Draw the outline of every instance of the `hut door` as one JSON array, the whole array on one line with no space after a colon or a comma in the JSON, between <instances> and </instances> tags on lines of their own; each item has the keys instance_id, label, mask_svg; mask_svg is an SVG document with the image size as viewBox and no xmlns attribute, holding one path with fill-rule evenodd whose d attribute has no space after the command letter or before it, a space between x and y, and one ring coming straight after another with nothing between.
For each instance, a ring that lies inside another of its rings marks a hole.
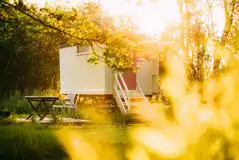
<instances>
[{"instance_id":1,"label":"hut door","mask_svg":"<svg viewBox=\"0 0 239 160\"><path fill-rule=\"evenodd\" d=\"M130 72L124 72L123 75L124 80L129 90L136 90L136 84L137 86L136 79L136 73L134 72L132 72L128 71Z\"/></svg>"},{"instance_id":2,"label":"hut door","mask_svg":"<svg viewBox=\"0 0 239 160\"><path fill-rule=\"evenodd\" d=\"M128 71L127 71L123 73L123 77L126 84L129 90L136 90L137 83L136 76L136 72ZM136 62L133 64L137 66L137 62L136 57L137 56L133 55L134 62Z\"/></svg>"}]
</instances>

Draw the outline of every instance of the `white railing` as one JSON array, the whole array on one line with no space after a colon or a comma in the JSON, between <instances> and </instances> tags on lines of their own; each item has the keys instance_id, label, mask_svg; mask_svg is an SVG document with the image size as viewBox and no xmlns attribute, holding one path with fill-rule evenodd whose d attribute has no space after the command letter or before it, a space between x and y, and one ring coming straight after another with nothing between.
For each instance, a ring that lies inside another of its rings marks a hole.
<instances>
[{"instance_id":1,"label":"white railing","mask_svg":"<svg viewBox=\"0 0 239 160\"><path fill-rule=\"evenodd\" d=\"M128 88L123 78L122 74L121 73L118 73L118 75L119 76L122 83L123 83L124 88L126 90L126 92L129 92ZM118 76L117 79L118 79ZM117 76L117 75L116 75Z\"/></svg>"},{"instance_id":2,"label":"white railing","mask_svg":"<svg viewBox=\"0 0 239 160\"><path fill-rule=\"evenodd\" d=\"M114 75L114 82L113 86L114 90L114 96L118 106L121 112L125 115L129 113L131 109L130 93L127 86L121 73L117 72ZM147 99L144 94L142 89L137 80L136 85L137 83L136 88L137 91L143 99L144 107L146 107L149 112L152 113L152 110Z\"/></svg>"},{"instance_id":3,"label":"white railing","mask_svg":"<svg viewBox=\"0 0 239 160\"><path fill-rule=\"evenodd\" d=\"M138 88L136 88L140 93L142 97L144 100L145 105L152 115L152 113L153 113L148 101L144 94L142 89L139 84L137 80L137 86L136 87Z\"/></svg>"},{"instance_id":4,"label":"white railing","mask_svg":"<svg viewBox=\"0 0 239 160\"><path fill-rule=\"evenodd\" d=\"M130 94L129 96L130 93L128 88L122 75L122 73L118 73L118 75L120 79L120 80L123 85L125 92L123 93L126 97L127 101L127 106L128 106L127 110L129 111L131 109L130 100L129 102Z\"/></svg>"},{"instance_id":5,"label":"white railing","mask_svg":"<svg viewBox=\"0 0 239 160\"><path fill-rule=\"evenodd\" d=\"M120 109L127 114L130 109L129 95L129 91L127 86L125 82L121 73L115 73L114 76L115 81L114 85L115 95L116 97L115 98L118 104L121 108ZM124 102L122 101L121 96L122 95ZM119 79L120 77L120 81ZM123 88L122 86L123 84ZM127 110L126 108L127 106Z\"/></svg>"},{"instance_id":6,"label":"white railing","mask_svg":"<svg viewBox=\"0 0 239 160\"><path fill-rule=\"evenodd\" d=\"M121 112L123 112L123 114L127 114L127 111L120 96L120 94L118 90L116 85L114 85L115 96L118 96L116 97L115 97L117 104L121 106L120 107Z\"/></svg>"},{"instance_id":7,"label":"white railing","mask_svg":"<svg viewBox=\"0 0 239 160\"><path fill-rule=\"evenodd\" d=\"M117 79L117 75L115 75L116 87L118 86L120 90L121 93L120 93L123 97L125 102L126 102L127 105L129 105L129 103L126 95L122 87L118 78ZM125 88L126 92L128 92L127 89L128 91L127 87L126 90ZM124 82L123 80L122 84ZM117 90L119 89L117 88L116 88Z\"/></svg>"}]
</instances>

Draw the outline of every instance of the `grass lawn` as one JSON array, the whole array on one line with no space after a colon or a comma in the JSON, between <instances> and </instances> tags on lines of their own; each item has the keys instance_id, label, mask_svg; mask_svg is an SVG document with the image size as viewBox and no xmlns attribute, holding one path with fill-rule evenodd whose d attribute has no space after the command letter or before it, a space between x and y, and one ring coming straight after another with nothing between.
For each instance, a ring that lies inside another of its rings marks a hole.
<instances>
[{"instance_id":1,"label":"grass lawn","mask_svg":"<svg viewBox=\"0 0 239 160\"><path fill-rule=\"evenodd\" d=\"M69 150L67 150L67 146L60 141L57 133L62 131L67 130L66 134L68 134L70 130L84 138L84 142L88 142L93 146L96 153L98 159L112 159L113 155L114 159L125 159L124 151L129 144L127 133L127 129L123 127L103 126L64 126L56 125L30 124L9 124L5 125L0 126L0 159L3 160L47 160L45 159L53 160L70 159ZM64 142L72 141L72 136L68 135L62 135L60 136L64 138ZM81 140L80 138L77 140Z\"/></svg>"},{"instance_id":2,"label":"grass lawn","mask_svg":"<svg viewBox=\"0 0 239 160\"><path fill-rule=\"evenodd\" d=\"M63 159L68 156L67 155L62 146L61 146L52 132L52 130L40 125L5 125L0 127L0 159L4 160L27 159L41 160L42 159Z\"/></svg>"},{"instance_id":3,"label":"grass lawn","mask_svg":"<svg viewBox=\"0 0 239 160\"><path fill-rule=\"evenodd\" d=\"M238 159L239 138L238 126L236 126L234 139L227 139L223 132L214 128L208 129L195 140L194 138L194 143L190 143L190 147L184 148L181 144L182 140L187 140L185 134L177 125L175 126L171 125L165 128L161 128L160 132L147 128L149 132L142 132L144 136L137 134L132 134L134 130L140 128L138 125L132 125L124 127L119 125L114 125L110 124L106 125L63 125L35 124L31 123L27 124L23 124L15 123L14 120L0 120L0 160L64 160L68 159L77 160L136 160L145 159L145 153L151 160L169 160L170 158L174 160L205 159L216 159L220 160L229 159ZM199 130L193 130L193 135L189 134L191 139ZM133 159L128 158L129 154L136 155ZM151 143L141 143L143 142L141 138ZM174 156L178 154L181 156Z\"/></svg>"}]
</instances>

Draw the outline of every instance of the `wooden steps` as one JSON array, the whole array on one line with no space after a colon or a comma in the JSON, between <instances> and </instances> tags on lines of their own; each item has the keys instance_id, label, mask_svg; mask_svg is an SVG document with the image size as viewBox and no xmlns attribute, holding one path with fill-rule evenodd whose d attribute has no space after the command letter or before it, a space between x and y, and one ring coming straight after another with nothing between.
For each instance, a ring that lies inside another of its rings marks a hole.
<instances>
[{"instance_id":1,"label":"wooden steps","mask_svg":"<svg viewBox=\"0 0 239 160\"><path fill-rule=\"evenodd\" d=\"M144 98L140 96L139 97L136 93L135 96L130 97L129 102L130 100L130 108L131 108L129 112L128 118L127 119L128 123L140 123L144 122L144 119L141 112L142 112L142 106L143 108L145 104L144 99Z\"/></svg>"},{"instance_id":2,"label":"wooden steps","mask_svg":"<svg viewBox=\"0 0 239 160\"><path fill-rule=\"evenodd\" d=\"M130 102L144 102L144 98L142 97L131 97L130 100Z\"/></svg>"},{"instance_id":3,"label":"wooden steps","mask_svg":"<svg viewBox=\"0 0 239 160\"><path fill-rule=\"evenodd\" d=\"M122 73L118 72L116 72L114 78L115 78L114 89L114 97L116 101L118 107L120 111L123 116L127 117L127 119L131 121L137 120L144 120L143 115L147 108L146 108L148 104L147 100L146 100L143 92L138 83L134 90L129 90L126 84L122 75Z\"/></svg>"}]
</instances>

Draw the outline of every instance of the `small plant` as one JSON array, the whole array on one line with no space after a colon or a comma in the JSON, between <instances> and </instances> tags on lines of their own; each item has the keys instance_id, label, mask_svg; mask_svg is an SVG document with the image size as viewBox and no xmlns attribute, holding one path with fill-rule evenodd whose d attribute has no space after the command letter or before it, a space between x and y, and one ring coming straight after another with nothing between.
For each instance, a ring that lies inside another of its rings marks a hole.
<instances>
[{"instance_id":1,"label":"small plant","mask_svg":"<svg viewBox=\"0 0 239 160\"><path fill-rule=\"evenodd\" d=\"M5 110L9 111L13 113L17 113L19 114L24 113L28 113L32 110L31 109L26 99L25 99L23 94L19 91L14 91L9 94L9 97L4 98L2 101L2 106L3 110Z\"/></svg>"},{"instance_id":2,"label":"small plant","mask_svg":"<svg viewBox=\"0 0 239 160\"><path fill-rule=\"evenodd\" d=\"M15 124L16 122L14 118L13 117L9 117L5 118L4 117L0 117L0 125L6 125Z\"/></svg>"}]
</instances>

